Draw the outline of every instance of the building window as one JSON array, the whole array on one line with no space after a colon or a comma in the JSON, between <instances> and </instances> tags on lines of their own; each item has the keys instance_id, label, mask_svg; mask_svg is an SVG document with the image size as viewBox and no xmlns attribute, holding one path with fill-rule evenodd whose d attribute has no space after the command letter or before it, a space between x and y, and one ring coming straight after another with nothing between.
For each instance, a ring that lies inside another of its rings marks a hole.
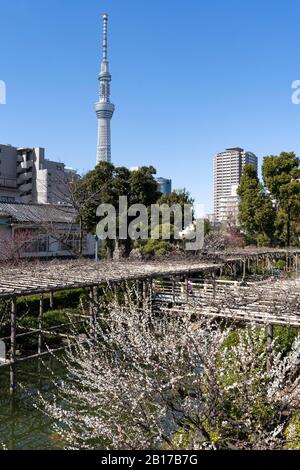
<instances>
[{"instance_id":1,"label":"building window","mask_svg":"<svg viewBox=\"0 0 300 470\"><path fill-rule=\"evenodd\" d=\"M25 228L23 229L19 229L15 231L14 237L14 241L22 253L31 254L35 254L44 253L49 251L49 239L47 235L42 234L36 229Z\"/></svg>"},{"instance_id":2,"label":"building window","mask_svg":"<svg viewBox=\"0 0 300 470\"><path fill-rule=\"evenodd\" d=\"M60 250L63 251L68 251L72 253L79 253L80 251L80 234L76 232L77 233L70 233L62 234L60 241ZM87 238L86 234L84 235L83 236L82 245L82 249L85 250L87 249Z\"/></svg>"},{"instance_id":3,"label":"building window","mask_svg":"<svg viewBox=\"0 0 300 470\"><path fill-rule=\"evenodd\" d=\"M4 196L0 196L0 202L5 203L11 203L15 202L15 198L13 197Z\"/></svg>"}]
</instances>

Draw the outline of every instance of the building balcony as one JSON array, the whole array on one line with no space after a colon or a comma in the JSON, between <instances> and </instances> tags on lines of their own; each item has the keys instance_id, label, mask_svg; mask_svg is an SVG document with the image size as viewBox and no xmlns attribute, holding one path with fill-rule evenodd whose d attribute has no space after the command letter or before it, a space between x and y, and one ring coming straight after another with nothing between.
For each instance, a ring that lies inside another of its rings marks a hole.
<instances>
[{"instance_id":1,"label":"building balcony","mask_svg":"<svg viewBox=\"0 0 300 470\"><path fill-rule=\"evenodd\" d=\"M27 204L32 203L32 196L30 195L21 195L21 197L20 198L22 203Z\"/></svg>"},{"instance_id":2,"label":"building balcony","mask_svg":"<svg viewBox=\"0 0 300 470\"><path fill-rule=\"evenodd\" d=\"M29 161L31 160L27 161L22 161L17 167L17 173L19 174L23 172L25 172L29 170L33 167L33 161Z\"/></svg>"},{"instance_id":3,"label":"building balcony","mask_svg":"<svg viewBox=\"0 0 300 470\"><path fill-rule=\"evenodd\" d=\"M27 193L31 191L32 191L32 183L28 183L24 184L23 183L20 187L19 185L19 189L21 193Z\"/></svg>"},{"instance_id":4,"label":"building balcony","mask_svg":"<svg viewBox=\"0 0 300 470\"><path fill-rule=\"evenodd\" d=\"M23 169L28 171L29 170L33 167L33 161L29 160L25 162L21 162L21 165L20 165Z\"/></svg>"},{"instance_id":5,"label":"building balcony","mask_svg":"<svg viewBox=\"0 0 300 470\"><path fill-rule=\"evenodd\" d=\"M23 184L29 180L32 179L33 175L32 172L25 172L27 173L22 173L18 176L17 181L18 186L22 185Z\"/></svg>"}]
</instances>

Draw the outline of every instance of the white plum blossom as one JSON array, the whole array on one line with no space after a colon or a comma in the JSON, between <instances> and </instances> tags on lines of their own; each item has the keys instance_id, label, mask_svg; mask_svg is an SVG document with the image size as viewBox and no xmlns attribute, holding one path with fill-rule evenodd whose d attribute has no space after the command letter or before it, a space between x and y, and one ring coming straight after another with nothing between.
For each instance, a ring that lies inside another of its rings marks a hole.
<instances>
[{"instance_id":1,"label":"white plum blossom","mask_svg":"<svg viewBox=\"0 0 300 470\"><path fill-rule=\"evenodd\" d=\"M140 299L137 290L127 286L122 293L118 292L109 303L99 309L101 313L97 323L92 325L87 341L78 340L75 348L69 350L66 358L67 376L63 381L56 383L55 392L52 398L40 396L37 406L53 418L55 432L59 433L66 449L275 449L286 446L284 430L288 422L289 410L296 406L299 395L299 375L295 371L296 358L299 353L299 339L297 339L290 354L283 358L275 352L267 369L268 351L266 345L266 330L263 326L252 325L239 329L220 320L206 319L200 315L172 312L163 315L156 313L149 299Z\"/></svg>"}]
</instances>

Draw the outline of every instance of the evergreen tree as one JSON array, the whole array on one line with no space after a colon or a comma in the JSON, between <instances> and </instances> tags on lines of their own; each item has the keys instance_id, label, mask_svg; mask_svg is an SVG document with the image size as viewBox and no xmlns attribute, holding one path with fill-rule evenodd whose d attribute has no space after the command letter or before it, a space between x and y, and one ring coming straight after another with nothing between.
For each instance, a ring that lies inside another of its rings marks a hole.
<instances>
[{"instance_id":1,"label":"evergreen tree","mask_svg":"<svg viewBox=\"0 0 300 470\"><path fill-rule=\"evenodd\" d=\"M268 156L264 158L262 169L264 182L271 194L277 209L276 224L275 222L277 238L288 246L292 243L298 243L299 214L300 206L300 172L299 165L300 161L294 152L283 152L278 156Z\"/></svg>"},{"instance_id":2,"label":"evergreen tree","mask_svg":"<svg viewBox=\"0 0 300 470\"><path fill-rule=\"evenodd\" d=\"M185 204L188 204L193 205L194 201L189 192L184 188L185 189L181 189L175 190L172 193L163 195L161 197L159 200L159 204L166 204L170 206L174 204L178 204L183 208Z\"/></svg>"},{"instance_id":3,"label":"evergreen tree","mask_svg":"<svg viewBox=\"0 0 300 470\"><path fill-rule=\"evenodd\" d=\"M156 203L161 194L157 188L157 184L154 177L156 170L151 166L142 168L132 172L124 167L115 167L111 163L105 162L100 162L93 170L89 172L82 178L74 183L72 189L74 204L77 210L79 218L83 228L91 233L95 233L97 224L100 221L96 214L97 209L100 204L112 204L116 210L116 214L118 218L119 196L127 196L128 207L137 203L143 204L147 207L151 204ZM111 255L115 247L115 242L107 239L107 247ZM131 248L131 241L128 239L123 242L126 254L128 254Z\"/></svg>"},{"instance_id":4,"label":"evergreen tree","mask_svg":"<svg viewBox=\"0 0 300 470\"><path fill-rule=\"evenodd\" d=\"M274 227L275 211L269 196L265 191L263 186L260 182L257 175L256 168L251 164L245 165L238 190L238 194L240 198L239 207L239 222L242 229L250 240L250 241L254 241L259 245L270 245L272 242Z\"/></svg>"}]
</instances>

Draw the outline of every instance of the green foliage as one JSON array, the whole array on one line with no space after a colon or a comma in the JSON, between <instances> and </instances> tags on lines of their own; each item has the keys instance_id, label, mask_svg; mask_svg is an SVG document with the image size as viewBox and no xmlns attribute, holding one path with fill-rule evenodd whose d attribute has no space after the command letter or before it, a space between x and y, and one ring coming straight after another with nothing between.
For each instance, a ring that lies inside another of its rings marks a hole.
<instances>
[{"instance_id":1,"label":"green foliage","mask_svg":"<svg viewBox=\"0 0 300 470\"><path fill-rule=\"evenodd\" d=\"M281 192L282 187L290 183L292 178L299 179L299 160L296 156L294 152L283 152L278 156L271 155L264 158L262 169L263 179L265 184L271 193L273 197L275 197L278 202L280 202Z\"/></svg>"},{"instance_id":2,"label":"green foliage","mask_svg":"<svg viewBox=\"0 0 300 470\"><path fill-rule=\"evenodd\" d=\"M210 447L219 449L226 448L230 442L235 446L236 441L242 441L251 447L255 431L264 429L266 432L272 428L274 422L278 417L278 413L268 400L267 390L268 376L266 372L266 337L264 329L260 328L247 327L241 328L237 327L229 333L224 342L217 361L216 375L207 377L203 373L202 383L213 381L215 387L219 392L219 400L216 399L213 419L210 419L209 413L203 416L200 410L199 415L194 421L201 424L202 428L199 434L199 427L185 426L184 420L181 428L175 433L173 443L174 447L180 449L195 449L195 443L201 443L204 439ZM205 387L201 386L201 396L205 395ZM247 363L246 359L248 350L251 356ZM254 356L250 351L256 351ZM219 407L219 413L215 412Z\"/></svg>"},{"instance_id":3,"label":"green foliage","mask_svg":"<svg viewBox=\"0 0 300 470\"><path fill-rule=\"evenodd\" d=\"M201 411L194 421L197 425L188 424L183 420L182 425L173 436L172 443L172 449L194 449L205 440L209 448L224 449L231 442L234 446L236 441L240 440L248 444L250 449L255 435L255 430L267 432L277 427L273 423L283 424L286 418L282 416L282 410L270 401L267 393L269 377L266 371L267 353L267 335L264 327L235 327L227 336L222 346L217 364L216 376L208 377L207 380L214 380L216 389L220 388L221 406L219 414L220 420L215 414L213 420L209 420L209 414L202 416ZM285 449L300 449L300 411L292 412L284 432L286 442ZM277 352L288 354L299 330L294 328L274 327L274 336ZM248 362L240 359L247 356L247 351L253 350L253 345L257 353ZM214 407L220 406L217 400ZM201 389L201 396L206 392ZM204 373L202 382L206 378Z\"/></svg>"},{"instance_id":4,"label":"green foliage","mask_svg":"<svg viewBox=\"0 0 300 470\"><path fill-rule=\"evenodd\" d=\"M54 306L58 309L69 308L74 308L78 307L80 297L83 292L83 289L69 289L62 291L54 292ZM25 314L37 316L39 311L40 295L32 295L30 296L17 298L17 308L18 316L21 316ZM50 308L50 294L45 294L43 297L44 309L46 310Z\"/></svg>"},{"instance_id":5,"label":"green foliage","mask_svg":"<svg viewBox=\"0 0 300 470\"><path fill-rule=\"evenodd\" d=\"M43 314L43 329L46 330L52 327L65 324L67 323L71 323L72 315L80 313L80 309L65 308L67 309L53 310L48 311ZM39 321L37 316L27 315L18 320L18 326L24 330L37 329L39 328ZM18 339L18 347L24 350L32 349L36 348L37 344L37 335L28 336L22 337ZM61 344L61 338L54 334L52 335L46 335L47 344L52 346ZM71 325L69 326L65 326L60 329L60 332L71 333L73 329ZM82 328L77 326L76 331L80 333ZM78 318L74 316L74 322L76 322Z\"/></svg>"},{"instance_id":6,"label":"green foliage","mask_svg":"<svg viewBox=\"0 0 300 470\"><path fill-rule=\"evenodd\" d=\"M275 325L274 327L273 334L276 352L280 352L285 356L290 352L293 344L299 333L299 329L298 328ZM232 330L228 335L223 344L223 347L229 350L238 345L240 338L240 336L245 329L245 328L240 326ZM263 327L258 327L256 332L262 331Z\"/></svg>"},{"instance_id":7,"label":"green foliage","mask_svg":"<svg viewBox=\"0 0 300 470\"><path fill-rule=\"evenodd\" d=\"M275 264L275 268L282 270L284 270L286 266L286 261L282 259L278 259L280 260L277 260Z\"/></svg>"},{"instance_id":8,"label":"green foliage","mask_svg":"<svg viewBox=\"0 0 300 470\"><path fill-rule=\"evenodd\" d=\"M178 189L180 190L175 190L171 193L163 196L159 199L158 204L161 206L165 205L170 208L180 206L180 212L182 215L186 205L193 206L194 201L191 196L189 192L185 189ZM183 216L180 224L175 220L174 212L170 212L170 225L176 225L177 231L181 231L184 227ZM193 213L191 209L191 216L193 219ZM160 222L163 223L162 219Z\"/></svg>"},{"instance_id":9,"label":"green foliage","mask_svg":"<svg viewBox=\"0 0 300 470\"><path fill-rule=\"evenodd\" d=\"M129 205L138 203L143 204L147 207L151 204L156 203L160 196L155 178L156 171L153 166L147 167L142 167L135 171L131 171L124 167L114 167L111 163L105 162L100 162L94 169L88 173L80 180L75 183L73 188L75 200L85 229L90 232L95 233L97 223L99 220L96 214L96 210L100 204L112 204L115 208L118 217L119 196L127 196Z\"/></svg>"},{"instance_id":10,"label":"green foliage","mask_svg":"<svg viewBox=\"0 0 300 470\"><path fill-rule=\"evenodd\" d=\"M142 167L138 170L130 172L129 179L129 194L127 194L129 198L129 204L142 204L148 207L152 204L156 203L159 198L161 194L157 188L157 183L154 177L156 173L155 167L152 166L148 167Z\"/></svg>"},{"instance_id":11,"label":"green foliage","mask_svg":"<svg viewBox=\"0 0 300 470\"><path fill-rule=\"evenodd\" d=\"M163 256L175 250L176 250L176 246L172 243L166 240L160 240L162 239L157 240L149 239L143 243L139 243L137 246L141 254L144 255L159 257Z\"/></svg>"},{"instance_id":12,"label":"green foliage","mask_svg":"<svg viewBox=\"0 0 300 470\"><path fill-rule=\"evenodd\" d=\"M150 205L156 203L161 194L158 190L155 178L156 171L154 167L142 167L135 171L131 171L124 167L114 167L111 163L105 162L100 162L95 168L74 184L73 189L75 205L77 209L79 218L84 229L91 233L95 233L97 224L101 219L105 219L105 215L101 218L97 216L96 212L100 204L110 204L114 207L117 219L119 216L119 196L127 196L128 207L134 204L143 204L148 208ZM111 257L115 248L115 240L106 240L102 245L102 249L101 254ZM131 249L131 241L128 236L127 240L120 242L125 255L128 255ZM135 219L135 217L128 217L128 223ZM119 236L117 223L116 232L116 237Z\"/></svg>"},{"instance_id":13,"label":"green foliage","mask_svg":"<svg viewBox=\"0 0 300 470\"><path fill-rule=\"evenodd\" d=\"M161 240L165 239L172 242L174 241L175 228L174 225L170 224L160 224L160 225L156 227L153 231L153 238L161 239Z\"/></svg>"},{"instance_id":14,"label":"green foliage","mask_svg":"<svg viewBox=\"0 0 300 470\"><path fill-rule=\"evenodd\" d=\"M277 352L281 352L284 356L288 354L291 350L293 344L295 340L299 334L299 329L297 328L282 326L274 326L274 333L275 349Z\"/></svg>"},{"instance_id":15,"label":"green foliage","mask_svg":"<svg viewBox=\"0 0 300 470\"><path fill-rule=\"evenodd\" d=\"M223 347L226 348L230 349L235 346L239 343L239 329L234 329L228 334L223 344Z\"/></svg>"},{"instance_id":16,"label":"green foliage","mask_svg":"<svg viewBox=\"0 0 300 470\"><path fill-rule=\"evenodd\" d=\"M300 170L299 166L300 160L293 152L283 152L278 156L273 155L264 157L262 168L263 180L263 184L261 184L257 176L255 167L252 165L245 165L238 192L240 198L239 209L239 220L241 228L247 236L250 243L256 242L258 246L269 246L273 244L288 245L299 245L300 227Z\"/></svg>"},{"instance_id":17,"label":"green foliage","mask_svg":"<svg viewBox=\"0 0 300 470\"><path fill-rule=\"evenodd\" d=\"M159 225L155 228L151 234L152 237L157 238L156 240L152 239L137 241L134 245L143 256L147 256L160 257L172 252L178 248L175 238L175 225L174 227L175 219L174 214L171 210L170 215L170 223L162 223L162 217ZM161 206L165 204L171 208L176 205L179 205L183 209L186 204L193 205L193 200L188 191L184 190L175 190L170 194L161 196L157 203ZM176 226L176 230L179 231L184 228L182 219L182 226ZM211 228L206 224L207 232ZM150 224L149 226L149 236L150 234Z\"/></svg>"},{"instance_id":18,"label":"green foliage","mask_svg":"<svg viewBox=\"0 0 300 470\"><path fill-rule=\"evenodd\" d=\"M285 448L289 450L300 450L300 411L295 411L293 415L290 419L288 424L285 430L285 437L287 441L287 443Z\"/></svg>"},{"instance_id":19,"label":"green foliage","mask_svg":"<svg viewBox=\"0 0 300 470\"><path fill-rule=\"evenodd\" d=\"M205 236L211 233L212 231L212 227L208 219L204 219L204 234Z\"/></svg>"},{"instance_id":20,"label":"green foliage","mask_svg":"<svg viewBox=\"0 0 300 470\"><path fill-rule=\"evenodd\" d=\"M299 219L300 201L300 179L299 158L292 152L283 152L278 156L265 156L262 168L263 178L265 184L275 202L277 210L275 225L276 227L276 234L280 242L285 245L298 244Z\"/></svg>"},{"instance_id":21,"label":"green foliage","mask_svg":"<svg viewBox=\"0 0 300 470\"><path fill-rule=\"evenodd\" d=\"M174 204L178 204L183 208L185 204L188 204L193 205L194 201L189 192L185 189L178 189L180 190L175 190L170 194L165 195L161 196L158 202L161 206L161 204L166 204L171 207Z\"/></svg>"},{"instance_id":22,"label":"green foliage","mask_svg":"<svg viewBox=\"0 0 300 470\"><path fill-rule=\"evenodd\" d=\"M68 314L79 313L78 310L64 309L62 310L56 310L45 312L43 316L43 328L46 329L61 324L68 323ZM23 328L31 328L38 329L39 321L37 317L28 315L24 317L18 321L18 325Z\"/></svg>"},{"instance_id":23,"label":"green foliage","mask_svg":"<svg viewBox=\"0 0 300 470\"><path fill-rule=\"evenodd\" d=\"M272 244L272 240L268 235L264 234L258 234L256 238L257 245L260 247L270 247Z\"/></svg>"},{"instance_id":24,"label":"green foliage","mask_svg":"<svg viewBox=\"0 0 300 470\"><path fill-rule=\"evenodd\" d=\"M239 209L239 218L240 226L250 240L254 240L260 246L267 246L271 244L274 231L275 212L269 196L265 191L257 176L255 167L252 165L245 165L238 190L238 194L240 198Z\"/></svg>"}]
</instances>

